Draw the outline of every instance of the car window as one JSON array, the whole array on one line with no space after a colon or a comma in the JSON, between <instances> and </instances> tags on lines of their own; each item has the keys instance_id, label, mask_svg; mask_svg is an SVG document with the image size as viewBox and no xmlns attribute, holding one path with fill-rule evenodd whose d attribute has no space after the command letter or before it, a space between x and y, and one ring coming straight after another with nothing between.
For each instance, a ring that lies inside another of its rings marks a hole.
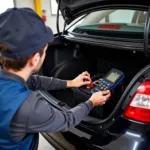
<instances>
[{"instance_id":1,"label":"car window","mask_svg":"<svg viewBox=\"0 0 150 150\"><path fill-rule=\"evenodd\" d=\"M132 23L133 16L135 12L134 10L117 10L113 12L108 15L109 19L108 21L111 23Z\"/></svg>"},{"instance_id":2,"label":"car window","mask_svg":"<svg viewBox=\"0 0 150 150\"><path fill-rule=\"evenodd\" d=\"M78 33L86 35L98 35L103 36L111 32L111 35L109 34L109 36L119 36L120 37L122 33L126 36L127 33L128 35L128 36L133 38L132 36L133 34L132 33L134 33L139 34L137 33L143 34L139 37L142 37L144 32L144 27L147 16L147 12L145 11L130 10L122 9L113 9L109 10L105 10L93 12L87 15L68 30L70 32ZM131 32L131 36L130 35Z\"/></svg>"}]
</instances>

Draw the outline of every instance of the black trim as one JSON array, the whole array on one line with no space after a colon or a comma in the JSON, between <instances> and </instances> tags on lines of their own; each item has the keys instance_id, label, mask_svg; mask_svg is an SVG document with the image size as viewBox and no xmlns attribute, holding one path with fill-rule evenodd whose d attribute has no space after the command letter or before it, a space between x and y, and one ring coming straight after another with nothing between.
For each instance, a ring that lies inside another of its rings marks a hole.
<instances>
[{"instance_id":1,"label":"black trim","mask_svg":"<svg viewBox=\"0 0 150 150\"><path fill-rule=\"evenodd\" d=\"M111 37L109 36L110 37L106 36L99 35L101 36L97 35L99 36L95 35L84 35L79 33L71 32L68 31L68 34L64 34L63 36L73 35L74 36L79 37L83 37L92 38L99 39L110 40L111 42L112 38L113 38L114 41L120 41L125 42L123 41L132 42L130 41L137 43L141 42L142 44L144 41L143 37L142 39L125 38L122 37ZM133 33L136 34L138 33ZM122 31L121 33L123 33ZM150 40L149 41L150 43Z\"/></svg>"},{"instance_id":2,"label":"black trim","mask_svg":"<svg viewBox=\"0 0 150 150\"><path fill-rule=\"evenodd\" d=\"M62 144L62 139L56 137L55 139L52 135L55 133L50 134L52 133L42 133L42 136L46 139L49 144L51 144L52 147L57 150L69 150L65 148ZM66 144L67 144L67 143L66 142Z\"/></svg>"},{"instance_id":3,"label":"black trim","mask_svg":"<svg viewBox=\"0 0 150 150\"><path fill-rule=\"evenodd\" d=\"M59 15L60 3L61 0L58 0L58 5L57 12L56 25L58 34L60 38L61 38L59 26Z\"/></svg>"},{"instance_id":4,"label":"black trim","mask_svg":"<svg viewBox=\"0 0 150 150\"><path fill-rule=\"evenodd\" d=\"M128 105L130 100L131 100L131 98L135 93L136 92L138 87L140 86L142 82L136 82L132 89L131 89L129 93L126 97L126 98L122 106L122 109L125 109L127 105Z\"/></svg>"},{"instance_id":5,"label":"black trim","mask_svg":"<svg viewBox=\"0 0 150 150\"><path fill-rule=\"evenodd\" d=\"M150 7L149 5L148 16L147 17L145 26L144 31L144 53L147 60L149 63L149 56L148 51L149 41L148 43L149 39L149 35L150 23Z\"/></svg>"},{"instance_id":6,"label":"black trim","mask_svg":"<svg viewBox=\"0 0 150 150\"><path fill-rule=\"evenodd\" d=\"M87 44L99 46L101 46L109 48L114 48L127 50L134 51L141 51L142 53L143 49L143 43L135 43L133 45L133 40L131 44L131 40L130 42L119 42L107 40L90 38L81 37L77 36L79 37L75 36L77 37L73 36L65 35L63 37L68 40L74 42L82 43Z\"/></svg>"}]
</instances>

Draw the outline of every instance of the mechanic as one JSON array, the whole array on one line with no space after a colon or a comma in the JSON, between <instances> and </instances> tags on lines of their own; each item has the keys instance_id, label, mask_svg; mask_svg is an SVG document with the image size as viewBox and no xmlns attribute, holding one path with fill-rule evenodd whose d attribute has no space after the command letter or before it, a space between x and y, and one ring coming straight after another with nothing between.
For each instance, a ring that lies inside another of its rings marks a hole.
<instances>
[{"instance_id":1,"label":"mechanic","mask_svg":"<svg viewBox=\"0 0 150 150\"><path fill-rule=\"evenodd\" d=\"M92 95L90 99L67 111L60 111L51 106L40 94L37 90L46 90L44 91L63 89L73 87L78 87L90 84L91 80L88 72L84 72L74 79L67 81L51 77L47 77L35 75L36 72L38 72L44 60L48 46L48 43L53 41L54 38L51 29L46 27L43 21L32 9L26 8L11 8L0 15L0 62L2 66L0 69L0 149L13 150L17 149L26 150L32 149L33 150L38 148L38 132L48 132L67 131L80 123L88 114L94 106L104 105L111 95L109 91L98 92Z\"/></svg>"}]
</instances>

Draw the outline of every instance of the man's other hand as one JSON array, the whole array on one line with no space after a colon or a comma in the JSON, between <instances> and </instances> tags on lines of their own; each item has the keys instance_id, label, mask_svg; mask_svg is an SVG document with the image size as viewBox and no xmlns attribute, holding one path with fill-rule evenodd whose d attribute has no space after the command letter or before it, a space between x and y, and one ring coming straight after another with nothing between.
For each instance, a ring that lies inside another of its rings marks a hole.
<instances>
[{"instance_id":1,"label":"man's other hand","mask_svg":"<svg viewBox=\"0 0 150 150\"><path fill-rule=\"evenodd\" d=\"M86 71L82 73L74 79L69 81L67 81L67 87L80 87L85 85L89 85L91 82L90 74Z\"/></svg>"}]
</instances>

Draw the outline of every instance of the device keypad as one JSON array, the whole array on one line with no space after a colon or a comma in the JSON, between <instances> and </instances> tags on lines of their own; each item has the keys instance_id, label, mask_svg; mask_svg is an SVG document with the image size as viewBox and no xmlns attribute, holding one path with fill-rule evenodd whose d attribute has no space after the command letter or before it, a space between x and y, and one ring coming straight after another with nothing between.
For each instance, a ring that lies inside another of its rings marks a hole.
<instances>
[{"instance_id":1,"label":"device keypad","mask_svg":"<svg viewBox=\"0 0 150 150\"><path fill-rule=\"evenodd\" d=\"M93 92L96 90L97 91L101 91L108 90L110 87L111 86L110 83L109 83L106 81L102 79L100 79L94 82L94 83L96 86L94 91Z\"/></svg>"}]
</instances>

